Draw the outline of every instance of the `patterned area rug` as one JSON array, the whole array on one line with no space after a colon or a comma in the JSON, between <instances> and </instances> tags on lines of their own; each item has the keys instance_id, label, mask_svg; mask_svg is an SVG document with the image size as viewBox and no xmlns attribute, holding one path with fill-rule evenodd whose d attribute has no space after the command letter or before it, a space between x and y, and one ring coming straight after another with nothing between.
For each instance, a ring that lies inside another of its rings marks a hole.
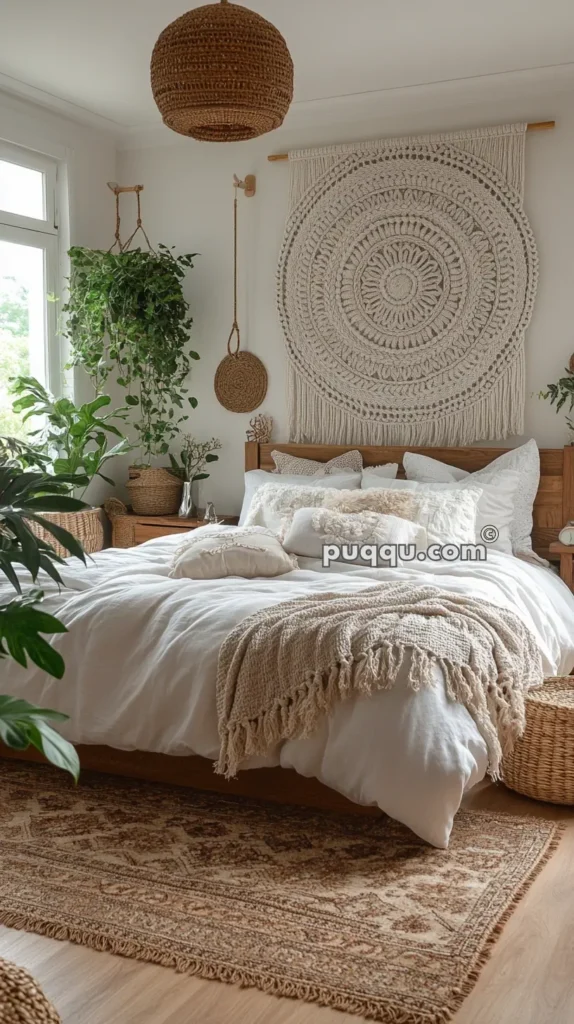
<instances>
[{"instance_id":1,"label":"patterned area rug","mask_svg":"<svg viewBox=\"0 0 574 1024\"><path fill-rule=\"evenodd\" d=\"M3 762L0 768L0 921L4 924L220 980L319 1003L393 1024L438 1024L449 1019L471 989L507 917L556 846L561 832L554 822L482 812L459 813L448 852L430 848L403 827L385 817L333 817L306 810L84 774L77 789L63 772Z\"/></svg>"}]
</instances>

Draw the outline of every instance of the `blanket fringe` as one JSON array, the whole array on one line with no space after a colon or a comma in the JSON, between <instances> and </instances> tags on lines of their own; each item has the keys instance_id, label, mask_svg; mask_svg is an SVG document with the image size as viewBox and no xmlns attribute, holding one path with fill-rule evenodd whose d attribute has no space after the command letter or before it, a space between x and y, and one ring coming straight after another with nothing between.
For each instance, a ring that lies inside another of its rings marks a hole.
<instances>
[{"instance_id":1,"label":"blanket fringe","mask_svg":"<svg viewBox=\"0 0 574 1024\"><path fill-rule=\"evenodd\" d=\"M256 718L227 724L222 732L219 758L214 770L228 779L235 777L243 761L249 757L266 753L282 741L310 735L317 726L319 719L330 711L338 701L343 701L355 694L372 696L376 691L393 688L407 652L411 655L407 686L415 692L433 686L433 671L436 666L443 672L448 700L463 704L474 719L487 745L489 760L489 773L494 780L499 779L503 752L507 753L524 728L524 717L507 715L508 739L503 750L489 710L488 681L469 665L457 665L416 646L406 648L402 645L384 642L375 649L371 649L352 661L334 663L326 670L309 673L300 686L287 697L276 701Z\"/></svg>"}]
</instances>

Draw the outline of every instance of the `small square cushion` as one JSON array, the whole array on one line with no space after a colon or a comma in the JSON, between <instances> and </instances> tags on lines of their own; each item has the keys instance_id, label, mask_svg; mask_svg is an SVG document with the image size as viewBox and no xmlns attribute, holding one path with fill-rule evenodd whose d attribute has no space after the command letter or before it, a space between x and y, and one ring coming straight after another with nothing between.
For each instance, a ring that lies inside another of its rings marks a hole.
<instances>
[{"instance_id":1,"label":"small square cushion","mask_svg":"<svg viewBox=\"0 0 574 1024\"><path fill-rule=\"evenodd\" d=\"M217 527L204 527L193 531L176 551L173 566L169 574L171 578L214 579L236 576L247 578L274 577L290 572L298 566L296 557L286 552L275 535L269 530L256 526L222 530Z\"/></svg>"}]
</instances>

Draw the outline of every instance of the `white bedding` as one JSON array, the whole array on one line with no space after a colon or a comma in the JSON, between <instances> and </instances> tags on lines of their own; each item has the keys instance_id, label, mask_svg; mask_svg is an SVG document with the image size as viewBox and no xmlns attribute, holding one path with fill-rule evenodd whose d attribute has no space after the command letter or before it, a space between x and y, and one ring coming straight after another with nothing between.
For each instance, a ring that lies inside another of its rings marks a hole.
<instances>
[{"instance_id":1,"label":"white bedding","mask_svg":"<svg viewBox=\"0 0 574 1024\"><path fill-rule=\"evenodd\" d=\"M71 741L180 755L197 754L214 760L219 752L214 690L218 650L223 638L241 619L265 606L318 590L351 592L385 579L410 579L481 597L516 610L538 639L547 675L569 672L574 665L574 598L558 576L548 569L493 551L486 563L419 563L414 568L368 569L342 565L336 570L322 570L319 561L300 559L301 568L276 579L198 581L168 578L172 557L181 535L151 541L135 549L113 549L97 554L86 569L72 559L62 572L69 589L60 592L48 581L42 583L49 596L45 605L65 622L70 632L53 638L68 667L63 681L51 679L34 667L25 670L9 661L0 662L1 690L65 712L71 717L61 730ZM358 697L341 704L311 737L284 743L270 758L249 761L248 767L280 764L317 778L358 803L376 805L434 845L445 848L463 793L485 776L486 746L465 707L447 702L441 673L437 668L435 689L415 694L400 684L371 698ZM9 596L10 588L1 588L0 597Z\"/></svg>"}]
</instances>

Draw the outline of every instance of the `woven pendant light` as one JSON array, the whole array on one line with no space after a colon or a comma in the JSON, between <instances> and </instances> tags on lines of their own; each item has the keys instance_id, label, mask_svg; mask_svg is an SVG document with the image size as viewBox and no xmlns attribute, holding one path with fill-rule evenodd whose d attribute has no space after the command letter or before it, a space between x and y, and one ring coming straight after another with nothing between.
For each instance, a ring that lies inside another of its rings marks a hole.
<instances>
[{"instance_id":1,"label":"woven pendant light","mask_svg":"<svg viewBox=\"0 0 574 1024\"><path fill-rule=\"evenodd\" d=\"M199 140L218 142L246 140L262 135L280 127L288 110L293 96L293 63L284 38L272 24L251 10L227 0L190 10L167 26L156 41L151 60L151 81L154 98L166 125L176 132Z\"/></svg>"}]
</instances>

